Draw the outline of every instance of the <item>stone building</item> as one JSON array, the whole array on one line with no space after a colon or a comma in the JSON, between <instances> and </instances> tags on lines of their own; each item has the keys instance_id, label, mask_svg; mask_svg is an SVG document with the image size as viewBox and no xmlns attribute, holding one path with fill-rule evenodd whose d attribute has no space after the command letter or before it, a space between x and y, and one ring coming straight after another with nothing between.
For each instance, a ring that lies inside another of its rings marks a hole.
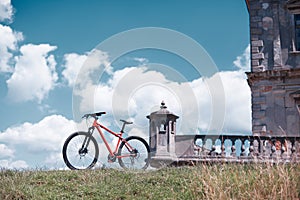
<instances>
[{"instance_id":1,"label":"stone building","mask_svg":"<svg viewBox=\"0 0 300 200\"><path fill-rule=\"evenodd\" d=\"M277 136L300 136L300 0L246 0L249 12L250 26L251 54L251 72L247 73L248 81L252 94L252 129L253 135L264 136L262 135Z\"/></svg>"}]
</instances>

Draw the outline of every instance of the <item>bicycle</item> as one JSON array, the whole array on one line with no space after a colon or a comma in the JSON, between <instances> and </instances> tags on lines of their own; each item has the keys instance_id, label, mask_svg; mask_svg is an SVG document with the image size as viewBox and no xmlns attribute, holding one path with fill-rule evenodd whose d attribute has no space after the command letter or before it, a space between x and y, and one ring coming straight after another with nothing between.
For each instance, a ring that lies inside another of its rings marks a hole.
<instances>
[{"instance_id":1,"label":"bicycle","mask_svg":"<svg viewBox=\"0 0 300 200\"><path fill-rule=\"evenodd\" d=\"M88 132L76 132L70 135L66 140L63 146L62 152L64 161L68 168L73 170L80 169L90 169L94 167L98 159L99 153L99 149L98 144L93 134L95 129L99 132L100 136L106 147L109 153L108 156L108 162L113 163L118 159L119 164L122 168L127 169L140 169L145 170L149 166L150 156L150 149L146 141L140 137L136 136L130 136L126 138L122 137L124 132L125 126L133 123L124 120L120 120L123 124L122 128L118 134L112 131L98 122L99 117L107 112L97 112L99 113L85 114L82 118L87 120L92 117L94 118L92 126L88 128ZM114 151L112 149L109 144L105 138L103 133L101 129L103 129L114 136L118 137L118 141Z\"/></svg>"}]
</instances>

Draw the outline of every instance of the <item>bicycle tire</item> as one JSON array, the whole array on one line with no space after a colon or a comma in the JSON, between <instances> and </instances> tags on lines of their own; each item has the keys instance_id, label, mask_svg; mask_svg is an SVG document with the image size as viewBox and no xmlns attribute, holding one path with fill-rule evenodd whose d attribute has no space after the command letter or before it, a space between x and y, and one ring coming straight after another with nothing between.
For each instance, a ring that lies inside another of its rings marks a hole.
<instances>
[{"instance_id":1,"label":"bicycle tire","mask_svg":"<svg viewBox=\"0 0 300 200\"><path fill-rule=\"evenodd\" d=\"M119 164L122 168L127 169L140 170L144 170L149 166L150 158L150 150L149 146L145 140L137 136L130 136L123 141L119 147L118 152L118 156L120 156L118 159ZM133 148L137 150L137 151L134 156L125 157L121 157L122 155L127 154L131 154L125 144L129 143Z\"/></svg>"},{"instance_id":2,"label":"bicycle tire","mask_svg":"<svg viewBox=\"0 0 300 200\"><path fill-rule=\"evenodd\" d=\"M76 132L72 134L66 139L66 140L63 146L62 155L63 153L63 159L68 168L72 170L89 169L93 168L96 163L98 159L99 153L99 149L98 144L96 140L93 136L86 132ZM87 148L82 148L84 139L89 137L90 141L89 144ZM86 165L85 161L87 161Z\"/></svg>"}]
</instances>

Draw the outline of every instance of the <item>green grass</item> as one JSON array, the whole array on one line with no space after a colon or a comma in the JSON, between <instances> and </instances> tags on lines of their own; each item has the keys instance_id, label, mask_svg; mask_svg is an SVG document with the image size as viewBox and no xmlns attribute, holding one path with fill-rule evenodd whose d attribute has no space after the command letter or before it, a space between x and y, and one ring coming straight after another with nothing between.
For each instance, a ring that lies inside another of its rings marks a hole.
<instances>
[{"instance_id":1,"label":"green grass","mask_svg":"<svg viewBox=\"0 0 300 200\"><path fill-rule=\"evenodd\" d=\"M141 172L136 172L110 169L106 169L75 171L28 171L0 170L0 199L104 199L300 199L300 165L240 165L219 165L200 165L193 167L167 168L153 171Z\"/></svg>"}]
</instances>

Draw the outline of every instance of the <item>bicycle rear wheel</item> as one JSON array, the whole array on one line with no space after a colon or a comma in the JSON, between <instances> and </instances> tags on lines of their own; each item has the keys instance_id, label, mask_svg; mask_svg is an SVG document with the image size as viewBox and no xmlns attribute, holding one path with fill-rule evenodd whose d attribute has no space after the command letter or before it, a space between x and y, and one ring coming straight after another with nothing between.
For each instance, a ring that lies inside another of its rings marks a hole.
<instances>
[{"instance_id":1,"label":"bicycle rear wheel","mask_svg":"<svg viewBox=\"0 0 300 200\"><path fill-rule=\"evenodd\" d=\"M96 140L93 136L86 132L78 132L71 134L66 140L63 146L63 150L62 150L64 162L69 168L73 170L78 169L91 169L96 163L98 158L99 152L99 148Z\"/></svg>"},{"instance_id":2,"label":"bicycle rear wheel","mask_svg":"<svg viewBox=\"0 0 300 200\"><path fill-rule=\"evenodd\" d=\"M132 169L134 170L145 169L149 166L150 156L150 149L148 145L145 140L139 137L135 136L132 136L125 139L127 141L123 141L120 146L118 152L118 157L119 155L118 161L121 167L125 169ZM133 149L134 150L130 150L127 144L129 144Z\"/></svg>"}]
</instances>

